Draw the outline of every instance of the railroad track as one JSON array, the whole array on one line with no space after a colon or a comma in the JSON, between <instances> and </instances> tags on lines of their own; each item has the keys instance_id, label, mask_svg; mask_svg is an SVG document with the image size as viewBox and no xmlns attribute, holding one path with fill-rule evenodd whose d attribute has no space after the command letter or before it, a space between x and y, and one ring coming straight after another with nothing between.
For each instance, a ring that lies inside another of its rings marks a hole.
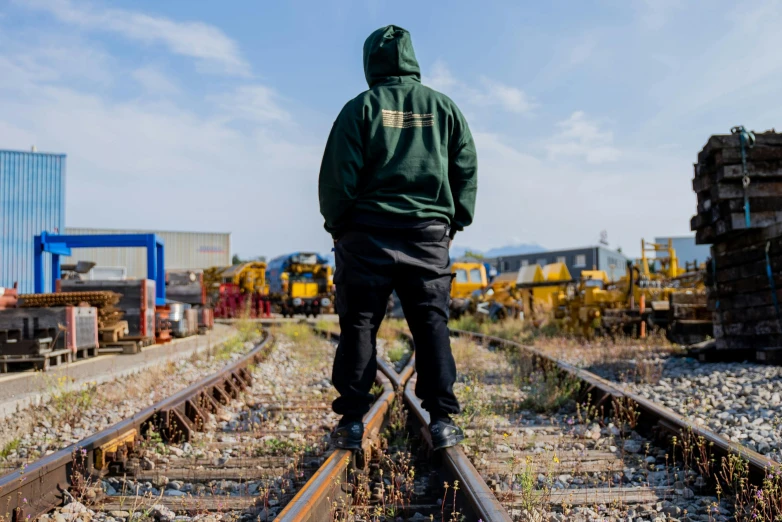
<instances>
[{"instance_id":1,"label":"railroad track","mask_svg":"<svg viewBox=\"0 0 782 522\"><path fill-rule=\"evenodd\" d=\"M104 517L130 520L134 511L159 520L172 520L175 514L231 514L235 519L286 520L347 520L363 508L369 519L442 520L588 520L597 517L642 520L695 519L670 500L711 498L715 487L708 481L693 486L693 477L675 464L682 459L699 459L692 447L707 448L712 475L718 475L721 459L740 459L746 466L745 489L760 484L769 471L768 460L602 378L510 341L464 332L452 333L486 347L524 355L516 361L526 370L576 385L579 397L591 400L580 412L588 421L572 426L565 417L550 414L519 416L520 409L505 392L516 381L498 379L496 370L484 375L497 386L490 401L491 423L475 412L468 419L466 444L432 455L428 448L427 415L414 393L413 358L399 372L380 359L375 404L365 419L367 436L362 452L328 451L327 434L336 420L327 416L329 386L323 385L314 396L308 385L281 400L273 385L253 379L253 371L270 357L272 340L269 334L247 355L221 371L102 432L28 466L22 471L0 477L0 497L6 504L7 518L20 522L41 516L64 502L79 500ZM649 480L649 471L659 476L662 471L671 479L663 487ZM716 503L720 511L709 520L724 520L724 504ZM283 444L294 433L297 444ZM324 370L311 368L313 378ZM294 422L304 427L291 431Z\"/></svg>"}]
</instances>

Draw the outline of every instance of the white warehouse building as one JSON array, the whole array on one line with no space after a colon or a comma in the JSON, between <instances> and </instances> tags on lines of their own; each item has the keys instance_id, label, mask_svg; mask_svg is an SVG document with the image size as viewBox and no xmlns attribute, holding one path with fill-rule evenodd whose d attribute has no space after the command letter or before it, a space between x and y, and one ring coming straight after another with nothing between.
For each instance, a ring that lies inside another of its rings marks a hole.
<instances>
[{"instance_id":1,"label":"white warehouse building","mask_svg":"<svg viewBox=\"0 0 782 522\"><path fill-rule=\"evenodd\" d=\"M175 231L129 230L86 228L67 227L65 231L67 235L151 234L156 234L164 241L166 270L201 270L215 266L227 266L231 265L230 233L190 232ZM146 278L146 250L142 248L108 248L87 248L73 249L73 256L63 258L63 264L69 264L84 261L95 262L100 269L126 269L125 276L130 279Z\"/></svg>"}]
</instances>

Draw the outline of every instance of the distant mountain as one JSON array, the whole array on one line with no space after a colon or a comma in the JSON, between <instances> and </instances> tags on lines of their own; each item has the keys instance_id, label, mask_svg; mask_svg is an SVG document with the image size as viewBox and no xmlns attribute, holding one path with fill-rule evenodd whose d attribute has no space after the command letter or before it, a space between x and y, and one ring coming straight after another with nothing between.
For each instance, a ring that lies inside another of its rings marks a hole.
<instances>
[{"instance_id":1,"label":"distant mountain","mask_svg":"<svg viewBox=\"0 0 782 522\"><path fill-rule=\"evenodd\" d=\"M485 256L490 258L523 254L543 252L547 250L543 247L534 243L532 244L526 244L510 245L491 249L484 253Z\"/></svg>"},{"instance_id":2,"label":"distant mountain","mask_svg":"<svg viewBox=\"0 0 782 522\"><path fill-rule=\"evenodd\" d=\"M525 244L509 245L490 249L486 251L455 245L451 248L450 252L451 258L457 258L462 257L469 251L482 254L485 258L493 258L503 256L508 256L522 254L542 252L547 249L537 244Z\"/></svg>"}]
</instances>

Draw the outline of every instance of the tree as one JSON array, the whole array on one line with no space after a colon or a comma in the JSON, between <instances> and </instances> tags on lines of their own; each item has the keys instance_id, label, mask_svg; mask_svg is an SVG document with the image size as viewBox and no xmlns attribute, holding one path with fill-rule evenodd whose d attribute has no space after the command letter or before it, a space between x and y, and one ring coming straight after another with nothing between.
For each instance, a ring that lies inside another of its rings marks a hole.
<instances>
[{"instance_id":1,"label":"tree","mask_svg":"<svg viewBox=\"0 0 782 522\"><path fill-rule=\"evenodd\" d=\"M242 264L242 261L237 253L232 256L232 265L237 265Z\"/></svg>"},{"instance_id":2,"label":"tree","mask_svg":"<svg viewBox=\"0 0 782 522\"><path fill-rule=\"evenodd\" d=\"M475 252L471 250L466 250L464 254L464 257L468 258L472 258L477 260L480 261L485 259L485 257L482 253L478 252Z\"/></svg>"}]
</instances>

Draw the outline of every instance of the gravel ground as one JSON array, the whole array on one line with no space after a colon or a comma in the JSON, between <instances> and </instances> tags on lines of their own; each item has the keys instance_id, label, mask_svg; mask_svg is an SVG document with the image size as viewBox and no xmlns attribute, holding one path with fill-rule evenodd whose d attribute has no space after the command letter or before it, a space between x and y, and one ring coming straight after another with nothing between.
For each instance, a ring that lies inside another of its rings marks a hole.
<instances>
[{"instance_id":1,"label":"gravel ground","mask_svg":"<svg viewBox=\"0 0 782 522\"><path fill-rule=\"evenodd\" d=\"M149 369L121 380L95 385L89 384L75 387L71 386L66 377L61 377L50 383L53 399L45 405L27 408L0 425L0 436L2 461L6 469L15 468L73 444L128 417L223 367L230 362L237 359L254 347L255 343L248 341L243 343L237 338L212 351L196 355L188 359Z\"/></svg>"},{"instance_id":2,"label":"gravel ground","mask_svg":"<svg viewBox=\"0 0 782 522\"><path fill-rule=\"evenodd\" d=\"M466 428L465 450L502 503L507 506L514 520L571 521L612 520L658 522L669 520L725 521L731 508L726 501L700 494L705 481L692 471L685 472L667 460L665 449L655 446L635 432L620 418L602 418L568 401L559 406L551 398L557 396L556 388L542 377L525 384L514 371L514 361L463 339L456 339L453 343L460 375L455 390L464 410L457 420ZM567 500L579 497L579 491L588 488L665 488L655 500L632 502L628 492L628 500L617 503L591 503L583 505ZM551 406L544 414L534 411L546 404ZM613 464L594 464L598 458Z\"/></svg>"},{"instance_id":3,"label":"gravel ground","mask_svg":"<svg viewBox=\"0 0 782 522\"><path fill-rule=\"evenodd\" d=\"M782 367L745 363L702 363L690 358L672 358L643 361L639 364L654 368L649 382L623 382L630 390L661 404L733 441L738 442L778 462L782 461ZM604 368L596 368L596 373L602 373L605 377L622 382L622 372Z\"/></svg>"},{"instance_id":4,"label":"gravel ground","mask_svg":"<svg viewBox=\"0 0 782 522\"><path fill-rule=\"evenodd\" d=\"M408 343L402 339L398 339L390 340L378 337L377 342L377 350L378 356L391 365L397 372L401 372L409 359L412 352Z\"/></svg>"},{"instance_id":5,"label":"gravel ground","mask_svg":"<svg viewBox=\"0 0 782 522\"><path fill-rule=\"evenodd\" d=\"M108 496L117 499L129 494L144 496L144 501L126 502L127 507L117 511L100 511L100 501L91 509L77 502L72 502L59 511L42 518L43 521L66 522L76 520L111 522L150 520L164 521L272 520L307 478L302 471L302 466L313 468L322 464L328 443L328 435L338 419L329 406L335 395L329 377L334 348L332 343L302 332L302 337L294 341L284 334L276 333L277 344L266 360L255 367L253 386L216 415L210 415L204 432L197 432L192 441L178 445L154 444L145 451L138 463L140 469L160 472L154 480L138 480L132 476L107 478L99 484ZM280 467L254 480L168 480L166 470L170 467L190 466L194 469L232 466L246 458L280 457ZM159 503L163 497L233 497L251 495L264 500L262 506L241 511L226 511L189 515L180 514Z\"/></svg>"}]
</instances>

